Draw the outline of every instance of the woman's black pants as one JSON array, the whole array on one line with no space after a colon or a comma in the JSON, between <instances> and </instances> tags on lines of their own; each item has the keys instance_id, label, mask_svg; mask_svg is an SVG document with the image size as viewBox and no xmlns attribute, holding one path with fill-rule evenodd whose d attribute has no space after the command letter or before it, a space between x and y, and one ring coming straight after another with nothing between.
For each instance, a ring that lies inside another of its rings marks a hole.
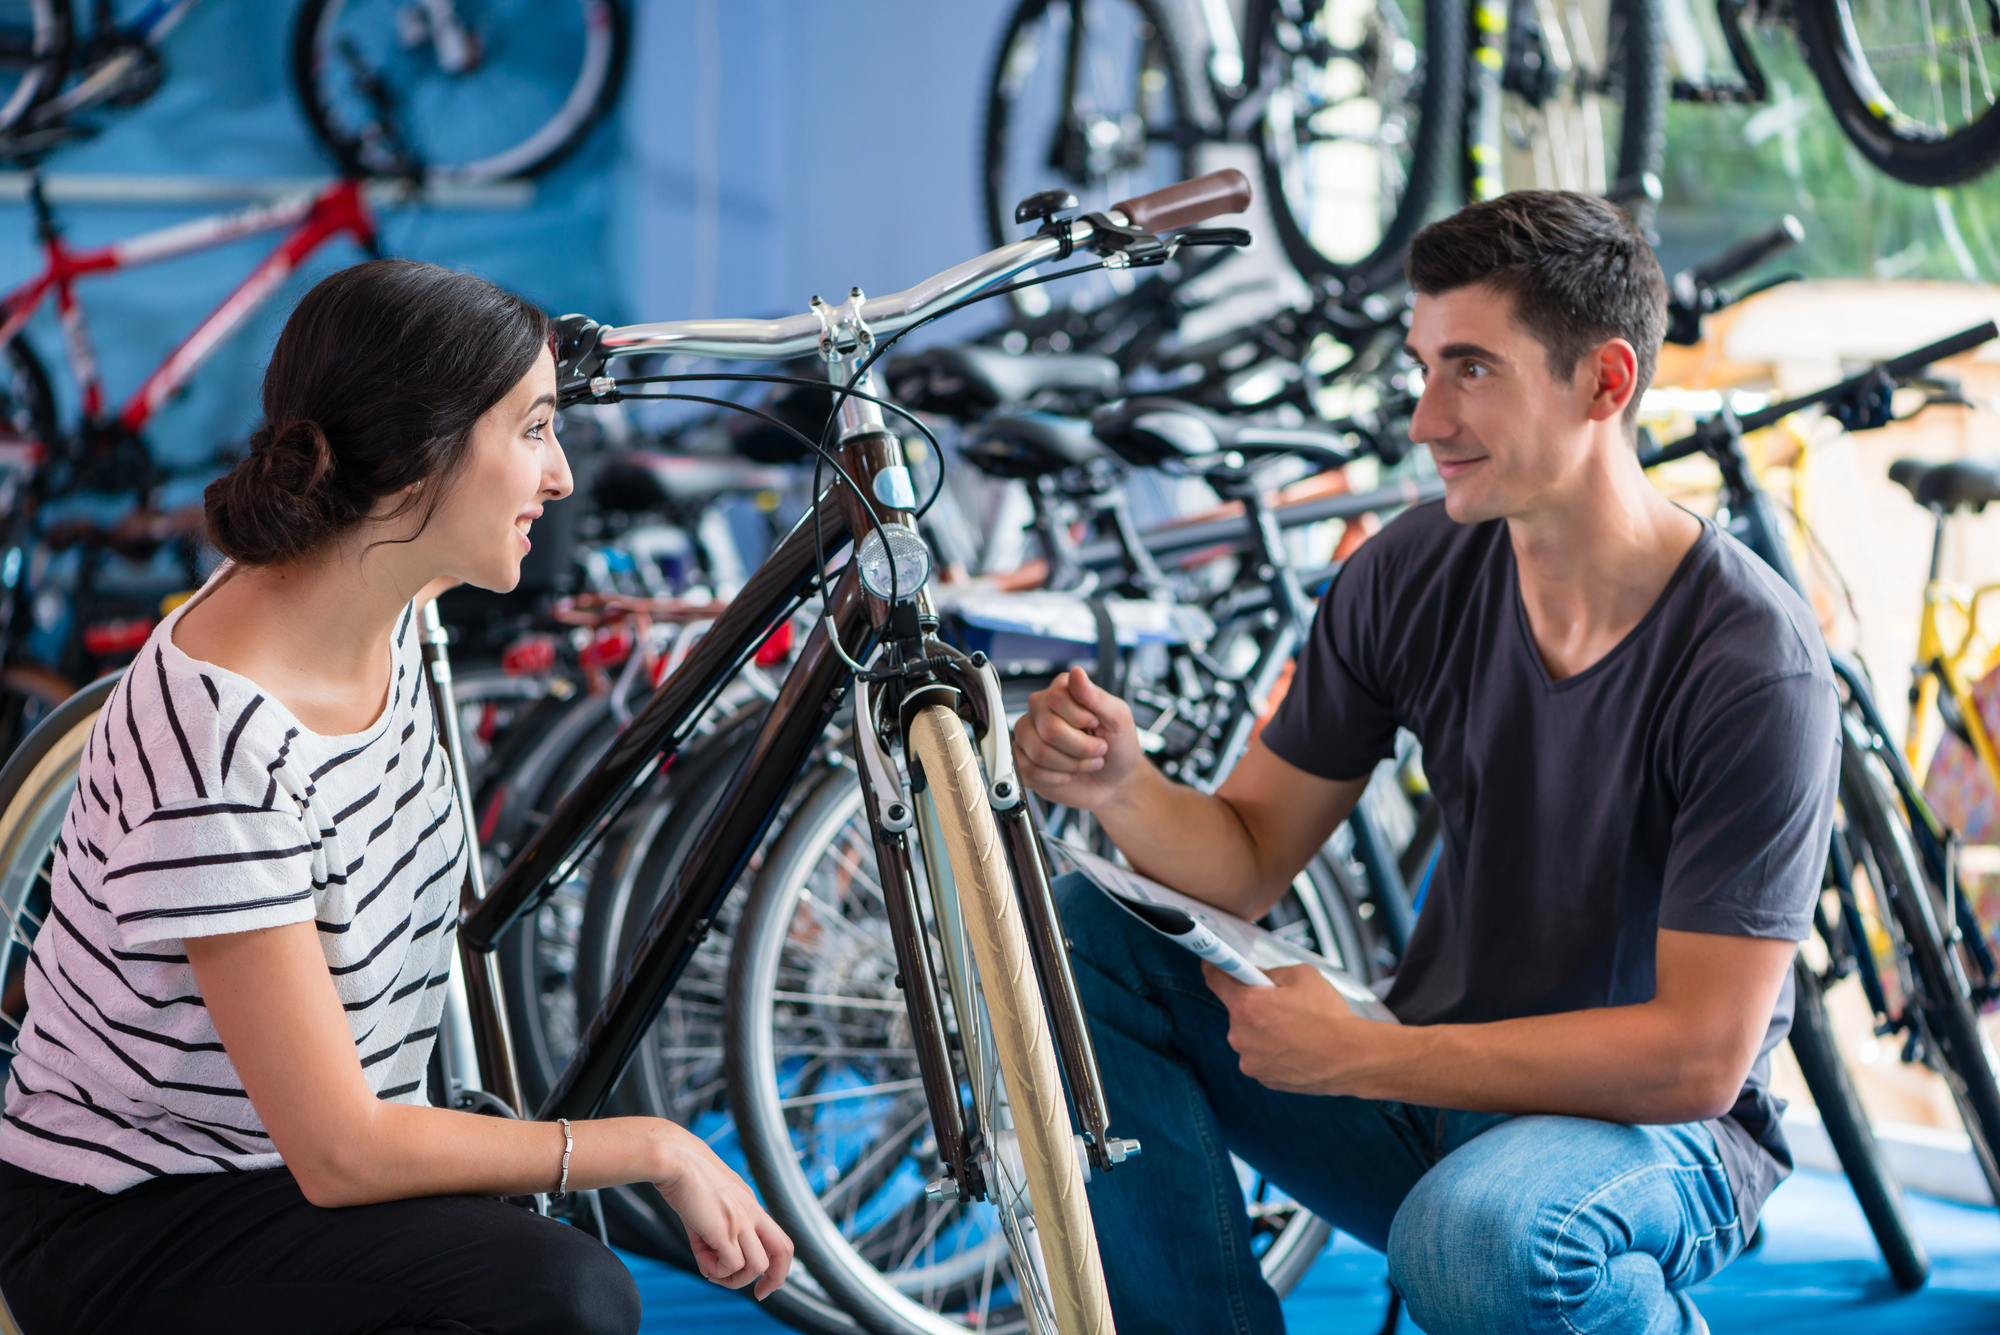
<instances>
[{"instance_id":1,"label":"woman's black pants","mask_svg":"<svg viewBox=\"0 0 2000 1335\"><path fill-rule=\"evenodd\" d=\"M48 1179L0 1162L0 1290L27 1335L174 1335L231 1331L334 1335L416 1332L440 1335L635 1335L641 1318L638 1291L627 1269L593 1235L488 1197L432 1197L337 1209L313 1206L287 1169L157 1179L114 1195Z\"/></svg>"}]
</instances>

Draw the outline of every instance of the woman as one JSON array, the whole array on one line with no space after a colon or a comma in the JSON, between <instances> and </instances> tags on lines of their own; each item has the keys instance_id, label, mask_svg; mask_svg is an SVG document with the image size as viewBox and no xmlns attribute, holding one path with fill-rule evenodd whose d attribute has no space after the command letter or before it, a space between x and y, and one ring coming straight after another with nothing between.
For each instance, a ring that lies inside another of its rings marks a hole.
<instances>
[{"instance_id":1,"label":"woman","mask_svg":"<svg viewBox=\"0 0 2000 1335\"><path fill-rule=\"evenodd\" d=\"M265 420L247 459L205 496L211 538L230 561L155 630L94 725L55 855L53 906L28 970L28 1013L0 1122L0 1287L30 1335L82 1332L270 1331L633 1332L640 1316L636 1287L618 1259L588 1235L495 1198L652 1181L680 1214L707 1277L764 1296L782 1284L793 1250L741 1180L688 1131L657 1118L533 1124L429 1107L424 1079L449 973L466 839L437 741L414 628L416 606L455 582L512 589L542 505L573 488L553 427L556 379L544 314L483 280L424 264L379 260L332 275L306 295L280 335L263 386Z\"/></svg>"}]
</instances>

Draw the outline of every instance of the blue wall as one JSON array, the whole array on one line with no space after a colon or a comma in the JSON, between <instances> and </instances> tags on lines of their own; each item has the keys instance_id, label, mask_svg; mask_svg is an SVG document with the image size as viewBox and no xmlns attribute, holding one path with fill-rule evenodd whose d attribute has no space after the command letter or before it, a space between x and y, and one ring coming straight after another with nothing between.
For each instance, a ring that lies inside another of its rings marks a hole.
<instances>
[{"instance_id":1,"label":"blue wall","mask_svg":"<svg viewBox=\"0 0 2000 1335\"><path fill-rule=\"evenodd\" d=\"M984 76L1004 12L1000 0L632 0L632 50L619 107L571 157L538 181L533 207L513 211L397 210L381 220L388 251L476 271L557 312L579 310L615 322L714 315L764 315L802 310L814 291L835 300L857 282L873 294L897 289L985 248L977 213L977 143ZM305 176L331 170L299 111L286 74L292 4L207 0L167 41L168 81L142 108L110 114L103 135L55 154L50 172ZM120 402L271 246L268 237L82 285L112 403ZM162 411L150 435L162 459L192 463L255 427L260 371L291 303L321 275L362 258L350 245L331 243L202 370L184 399ZM64 205L61 212L74 244L99 244L214 210ZM0 205L0 286L11 286L39 268L26 209ZM54 323L45 314L29 332L46 362L59 362Z\"/></svg>"}]
</instances>

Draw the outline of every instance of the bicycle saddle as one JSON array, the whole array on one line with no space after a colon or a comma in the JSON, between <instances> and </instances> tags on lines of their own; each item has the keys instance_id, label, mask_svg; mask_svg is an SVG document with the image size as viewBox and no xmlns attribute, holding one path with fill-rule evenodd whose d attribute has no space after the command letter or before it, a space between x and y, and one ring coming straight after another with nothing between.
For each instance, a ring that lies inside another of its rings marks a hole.
<instances>
[{"instance_id":1,"label":"bicycle saddle","mask_svg":"<svg viewBox=\"0 0 2000 1335\"><path fill-rule=\"evenodd\" d=\"M1004 404L1020 404L1050 390L1099 402L1115 396L1120 375L1117 363L1108 358L1081 354L1018 355L975 344L934 348L892 362L887 377L893 396L911 407L957 417L977 416Z\"/></svg>"},{"instance_id":2,"label":"bicycle saddle","mask_svg":"<svg viewBox=\"0 0 2000 1335\"><path fill-rule=\"evenodd\" d=\"M991 419L968 430L960 442L960 453L983 473L996 478L1030 480L1111 458L1094 438L1089 422L1047 414L1028 414Z\"/></svg>"},{"instance_id":3,"label":"bicycle saddle","mask_svg":"<svg viewBox=\"0 0 2000 1335\"><path fill-rule=\"evenodd\" d=\"M630 450L608 453L599 461L590 485L591 500L601 509L626 513L653 513L702 505L723 494L782 488L789 478L782 469L762 466L734 456L679 457L652 451Z\"/></svg>"},{"instance_id":4,"label":"bicycle saddle","mask_svg":"<svg viewBox=\"0 0 2000 1335\"><path fill-rule=\"evenodd\" d=\"M1964 507L1981 512L1989 502L2000 501L2000 460L1964 460L1938 464L1912 459L1894 461L1889 470L1889 479L1905 488L1921 506L1940 508L1948 513Z\"/></svg>"},{"instance_id":5,"label":"bicycle saddle","mask_svg":"<svg viewBox=\"0 0 2000 1335\"><path fill-rule=\"evenodd\" d=\"M1295 454L1322 462L1347 461L1355 452L1345 436L1331 432L1304 428L1275 427L1216 413L1176 399L1140 396L1095 412L1091 420L1096 437L1125 460L1138 466L1153 467L1203 460L1231 451L1259 455Z\"/></svg>"}]
</instances>

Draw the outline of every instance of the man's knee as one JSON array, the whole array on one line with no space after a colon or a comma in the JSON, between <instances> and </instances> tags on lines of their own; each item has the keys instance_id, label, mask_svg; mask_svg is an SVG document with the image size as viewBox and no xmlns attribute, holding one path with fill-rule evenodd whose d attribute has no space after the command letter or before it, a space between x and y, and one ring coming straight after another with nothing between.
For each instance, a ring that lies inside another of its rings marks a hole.
<instances>
[{"instance_id":1,"label":"man's knee","mask_svg":"<svg viewBox=\"0 0 2000 1335\"><path fill-rule=\"evenodd\" d=\"M1441 1166L1422 1177L1398 1210L1391 1227L1387 1250L1390 1278L1405 1298L1412 1320L1431 1335L1470 1335L1475 1332L1539 1330L1535 1317L1550 1296L1543 1260L1545 1236L1555 1227L1540 1202L1512 1181L1473 1174L1454 1174Z\"/></svg>"}]
</instances>

